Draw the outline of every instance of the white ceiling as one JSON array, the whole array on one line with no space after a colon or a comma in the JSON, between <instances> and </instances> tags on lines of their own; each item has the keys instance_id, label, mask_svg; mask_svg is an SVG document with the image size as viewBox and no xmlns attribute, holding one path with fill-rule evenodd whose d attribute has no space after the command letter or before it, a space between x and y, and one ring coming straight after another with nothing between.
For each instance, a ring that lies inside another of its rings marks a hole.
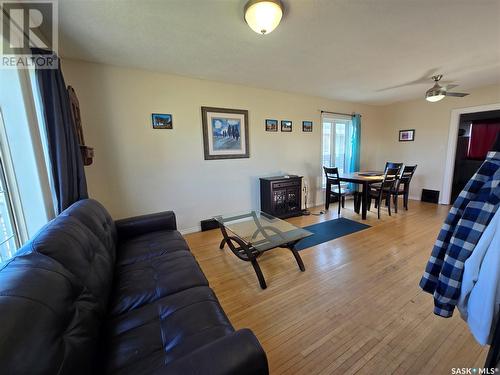
<instances>
[{"instance_id":1,"label":"white ceiling","mask_svg":"<svg viewBox=\"0 0 500 375\"><path fill-rule=\"evenodd\" d=\"M254 33L246 24L243 17L244 0L117 0L113 1L61 0L59 4L60 54L64 57L170 73L351 101L380 104L421 97L432 81L393 88L438 73L445 74L444 79L461 85L453 91L461 91L500 82L500 0L285 0L285 15L277 29L265 37Z\"/></svg>"}]
</instances>

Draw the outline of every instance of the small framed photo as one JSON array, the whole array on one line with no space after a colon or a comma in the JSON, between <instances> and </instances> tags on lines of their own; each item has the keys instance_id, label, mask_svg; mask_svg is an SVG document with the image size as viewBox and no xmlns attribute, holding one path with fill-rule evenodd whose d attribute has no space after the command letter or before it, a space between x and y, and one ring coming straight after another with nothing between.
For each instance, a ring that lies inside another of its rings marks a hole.
<instances>
[{"instance_id":1,"label":"small framed photo","mask_svg":"<svg viewBox=\"0 0 500 375\"><path fill-rule=\"evenodd\" d=\"M292 121L286 120L282 120L281 123L281 132L292 132Z\"/></svg>"},{"instance_id":2,"label":"small framed photo","mask_svg":"<svg viewBox=\"0 0 500 375\"><path fill-rule=\"evenodd\" d=\"M312 132L313 130L313 122L311 121L303 121L302 124L302 128L303 132Z\"/></svg>"},{"instance_id":3,"label":"small framed photo","mask_svg":"<svg viewBox=\"0 0 500 375\"><path fill-rule=\"evenodd\" d=\"M402 142L410 141L414 141L415 131L415 129L408 129L406 130L400 130L399 133L399 141Z\"/></svg>"},{"instance_id":4,"label":"small framed photo","mask_svg":"<svg viewBox=\"0 0 500 375\"><path fill-rule=\"evenodd\" d=\"M153 129L173 129L172 116L171 114L163 114L153 113L152 116L152 123Z\"/></svg>"},{"instance_id":5,"label":"small framed photo","mask_svg":"<svg viewBox=\"0 0 500 375\"><path fill-rule=\"evenodd\" d=\"M277 132L278 130L278 121L273 119L266 119L265 122L265 130L268 132Z\"/></svg>"}]
</instances>

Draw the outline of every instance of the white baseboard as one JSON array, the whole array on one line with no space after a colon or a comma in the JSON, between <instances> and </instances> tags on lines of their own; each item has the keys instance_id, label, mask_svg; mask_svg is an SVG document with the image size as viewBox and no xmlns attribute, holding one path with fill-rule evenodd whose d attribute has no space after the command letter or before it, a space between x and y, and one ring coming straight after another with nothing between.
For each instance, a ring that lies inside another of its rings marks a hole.
<instances>
[{"instance_id":1,"label":"white baseboard","mask_svg":"<svg viewBox=\"0 0 500 375\"><path fill-rule=\"evenodd\" d=\"M194 227L182 229L179 229L179 232L183 235L191 233L200 232L201 230L201 226L196 226Z\"/></svg>"},{"instance_id":2,"label":"white baseboard","mask_svg":"<svg viewBox=\"0 0 500 375\"><path fill-rule=\"evenodd\" d=\"M192 233L201 232L201 226L199 225L197 226L191 227L189 228L179 229L179 232L183 235L189 234ZM315 204L311 206L308 203L308 208L310 208L324 206L324 200L321 200ZM409 199L412 200L420 201L420 198L415 196L409 196ZM349 199L354 199L351 197L346 197Z\"/></svg>"}]
</instances>

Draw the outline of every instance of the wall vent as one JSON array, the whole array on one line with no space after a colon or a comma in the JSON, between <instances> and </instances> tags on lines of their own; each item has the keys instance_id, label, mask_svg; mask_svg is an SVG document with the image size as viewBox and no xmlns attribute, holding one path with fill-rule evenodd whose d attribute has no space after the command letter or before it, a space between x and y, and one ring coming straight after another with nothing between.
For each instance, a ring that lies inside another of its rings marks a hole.
<instances>
[{"instance_id":1,"label":"wall vent","mask_svg":"<svg viewBox=\"0 0 500 375\"><path fill-rule=\"evenodd\" d=\"M422 189L421 201L426 202L438 204L439 200L439 196L440 192L436 190Z\"/></svg>"}]
</instances>

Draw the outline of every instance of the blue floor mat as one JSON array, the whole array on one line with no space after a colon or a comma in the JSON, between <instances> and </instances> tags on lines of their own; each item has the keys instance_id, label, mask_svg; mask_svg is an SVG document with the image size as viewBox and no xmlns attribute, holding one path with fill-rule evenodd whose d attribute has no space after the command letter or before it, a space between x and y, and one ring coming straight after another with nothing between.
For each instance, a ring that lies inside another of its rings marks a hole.
<instances>
[{"instance_id":1,"label":"blue floor mat","mask_svg":"<svg viewBox=\"0 0 500 375\"><path fill-rule=\"evenodd\" d=\"M325 242L350 234L369 228L371 226L344 218L338 218L302 228L314 233L313 235L305 238L298 242L295 247L296 250L302 250L319 244Z\"/></svg>"}]
</instances>

